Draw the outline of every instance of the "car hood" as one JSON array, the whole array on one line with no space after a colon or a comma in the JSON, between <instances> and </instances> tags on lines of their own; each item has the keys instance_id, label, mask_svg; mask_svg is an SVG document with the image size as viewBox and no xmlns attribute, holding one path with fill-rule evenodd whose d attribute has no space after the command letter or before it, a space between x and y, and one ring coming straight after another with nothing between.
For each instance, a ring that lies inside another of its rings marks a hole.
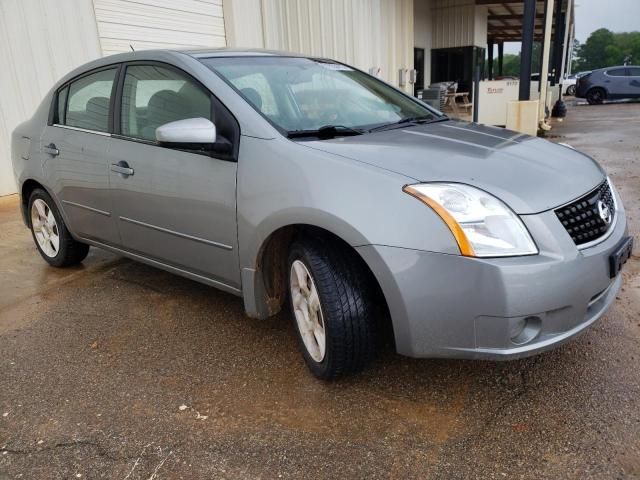
<instances>
[{"instance_id":1,"label":"car hood","mask_svg":"<svg viewBox=\"0 0 640 480\"><path fill-rule=\"evenodd\" d=\"M344 137L321 141L299 142L305 146L369 164L409 177L417 182L443 181L464 183L475 186L491 193L505 202L518 214L530 214L542 212L566 203L581 196L605 180L605 173L593 159L573 149L530 136L500 128L455 121L446 121L437 123L405 127L358 136Z\"/></svg>"}]
</instances>

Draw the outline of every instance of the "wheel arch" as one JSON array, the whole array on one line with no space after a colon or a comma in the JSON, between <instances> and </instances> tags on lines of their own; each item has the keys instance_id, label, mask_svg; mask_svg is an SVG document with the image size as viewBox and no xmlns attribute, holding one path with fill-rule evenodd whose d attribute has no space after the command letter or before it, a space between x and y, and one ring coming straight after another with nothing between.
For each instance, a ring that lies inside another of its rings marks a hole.
<instances>
[{"instance_id":1,"label":"wheel arch","mask_svg":"<svg viewBox=\"0 0 640 480\"><path fill-rule=\"evenodd\" d=\"M46 187L36 180L29 178L24 181L20 187L21 211L25 225L30 228L30 217L28 213L28 209L29 201L31 195L33 191L39 188L45 190L52 198L54 198L51 193Z\"/></svg>"},{"instance_id":2,"label":"wheel arch","mask_svg":"<svg viewBox=\"0 0 640 480\"><path fill-rule=\"evenodd\" d=\"M30 228L30 218L28 210L29 200L31 194L34 190L39 188L45 191L51 198L58 210L69 232L74 239L76 238L69 225L68 217L59 200L52 190L47 187L41 182L33 178L27 178L22 183L19 190L21 201L21 210L24 222L27 227Z\"/></svg>"},{"instance_id":3,"label":"wheel arch","mask_svg":"<svg viewBox=\"0 0 640 480\"><path fill-rule=\"evenodd\" d=\"M589 88L585 94L585 98L586 97L590 94L589 93L595 90L600 90L604 92L605 96L604 98L605 100L609 98L610 94L607 88L603 86L599 85L594 85Z\"/></svg>"},{"instance_id":4,"label":"wheel arch","mask_svg":"<svg viewBox=\"0 0 640 480\"><path fill-rule=\"evenodd\" d=\"M242 286L246 312L249 316L255 318L267 318L280 312L287 298L287 262L289 249L293 241L307 236L311 236L335 243L346 249L352 254L354 259L363 269L374 285L381 309L386 317L382 319L384 326L389 328L392 334L391 321L389 317L387 302L379 281L371 268L352 243L343 238L329 229L308 223L292 223L278 227L266 237L258 249L255 261L255 268L242 268Z\"/></svg>"}]
</instances>

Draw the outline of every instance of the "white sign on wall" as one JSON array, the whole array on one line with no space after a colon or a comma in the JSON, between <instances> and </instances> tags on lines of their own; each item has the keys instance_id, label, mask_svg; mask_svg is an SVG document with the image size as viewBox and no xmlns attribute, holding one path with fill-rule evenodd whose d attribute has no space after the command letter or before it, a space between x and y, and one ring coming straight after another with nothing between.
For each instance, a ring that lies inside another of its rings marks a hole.
<instances>
[{"instance_id":1,"label":"white sign on wall","mask_svg":"<svg viewBox=\"0 0 640 480\"><path fill-rule=\"evenodd\" d=\"M496 80L494 81L481 81L479 91L479 103L478 122L486 125L505 126L507 122L507 106L509 102L518 100L519 90L519 80Z\"/></svg>"}]
</instances>

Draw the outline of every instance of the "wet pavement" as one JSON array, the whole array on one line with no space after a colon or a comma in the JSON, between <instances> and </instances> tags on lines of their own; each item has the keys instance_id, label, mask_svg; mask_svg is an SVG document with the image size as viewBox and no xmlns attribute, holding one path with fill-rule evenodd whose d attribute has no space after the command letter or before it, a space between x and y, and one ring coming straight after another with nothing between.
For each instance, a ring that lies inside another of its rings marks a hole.
<instances>
[{"instance_id":1,"label":"wet pavement","mask_svg":"<svg viewBox=\"0 0 640 480\"><path fill-rule=\"evenodd\" d=\"M624 269L625 284L614 307L601 321L573 342L543 356L507 363L407 359L386 351L365 373L334 383L319 382L308 373L298 352L288 313L263 322L244 317L240 298L95 249L80 268L52 270L39 258L28 231L22 226L15 197L0 199L0 479L92 478L125 479L281 478L584 479L640 479L640 263L637 254ZM640 239L640 103L590 107L572 106L567 119L552 131L554 141L566 142L596 157L607 168L624 199L633 234Z\"/></svg>"}]
</instances>

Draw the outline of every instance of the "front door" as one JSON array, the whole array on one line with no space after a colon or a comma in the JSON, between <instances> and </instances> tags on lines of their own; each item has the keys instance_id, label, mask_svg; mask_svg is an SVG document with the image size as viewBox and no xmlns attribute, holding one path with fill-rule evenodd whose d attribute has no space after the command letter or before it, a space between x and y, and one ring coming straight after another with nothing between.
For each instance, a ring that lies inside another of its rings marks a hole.
<instances>
[{"instance_id":1,"label":"front door","mask_svg":"<svg viewBox=\"0 0 640 480\"><path fill-rule=\"evenodd\" d=\"M116 114L116 133L112 139L110 150L111 163L110 182L114 206L123 245L129 251L219 283L221 287L240 288L236 219L236 163L234 158L215 158L205 152L159 145L155 140L155 128L169 122L189 118L205 117L215 123L220 137L227 137L230 142L238 142L238 127L230 113L207 91L195 80L179 70L160 64L131 64L126 67L119 108L120 114Z\"/></svg>"},{"instance_id":2,"label":"front door","mask_svg":"<svg viewBox=\"0 0 640 480\"><path fill-rule=\"evenodd\" d=\"M51 124L44 129L41 139L41 145L46 156L43 168L48 184L57 198L70 230L78 236L113 245L119 244L119 237L116 224L112 214L113 207L109 190L109 164L108 151L110 139L109 128L109 117L110 103L118 69L111 67L92 72L72 81L58 90Z\"/></svg>"},{"instance_id":3,"label":"front door","mask_svg":"<svg viewBox=\"0 0 640 480\"><path fill-rule=\"evenodd\" d=\"M605 71L604 77L604 83L607 90L609 98L615 99L616 98L622 98L627 95L629 80L630 80L626 66Z\"/></svg>"}]
</instances>

